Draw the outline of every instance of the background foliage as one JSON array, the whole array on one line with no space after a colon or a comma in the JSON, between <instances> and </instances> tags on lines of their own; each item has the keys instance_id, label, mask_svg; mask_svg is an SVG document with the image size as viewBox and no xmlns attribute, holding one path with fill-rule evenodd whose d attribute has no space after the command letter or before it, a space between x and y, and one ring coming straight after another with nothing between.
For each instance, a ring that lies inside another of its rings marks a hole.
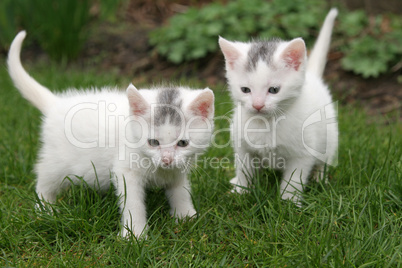
<instances>
[{"instance_id":1,"label":"background foliage","mask_svg":"<svg viewBox=\"0 0 402 268\"><path fill-rule=\"evenodd\" d=\"M117 8L123 0L112 1L108 0L79 0L75 1L67 0L60 0L56 1L48 0L2 0L0 3L0 48L7 49L18 30L22 28L27 30L46 52L55 60L72 60L78 56L88 36L88 26L97 15L99 20L110 19L114 16ZM101 10L97 13L91 14L90 8L95 6Z\"/></svg>"},{"instance_id":2,"label":"background foliage","mask_svg":"<svg viewBox=\"0 0 402 268\"><path fill-rule=\"evenodd\" d=\"M4 0L0 1L0 51L3 49L7 49L9 45L15 36L17 31L16 20L16 0Z\"/></svg>"},{"instance_id":3,"label":"background foliage","mask_svg":"<svg viewBox=\"0 0 402 268\"><path fill-rule=\"evenodd\" d=\"M325 6L325 2L314 0L301 1L285 0L275 0L271 2L258 0L238 0L231 1L227 4L217 3L212 3L200 9L194 8L189 8L185 13L174 16L169 21L169 25L153 31L150 35L150 40L151 44L155 45L157 50L160 54L165 56L171 61L175 63L197 59L205 56L210 52L214 52L218 50L217 36L220 35L230 40L247 41L252 37L265 38L279 37L285 39L301 35L306 37L306 42L311 42L313 37L310 31L316 31L319 26L319 22L323 17L322 6ZM303 14L310 14L307 16Z\"/></svg>"},{"instance_id":4,"label":"background foliage","mask_svg":"<svg viewBox=\"0 0 402 268\"><path fill-rule=\"evenodd\" d=\"M317 0L274 0L270 1L258 0L234 0L227 3L213 2L201 8L191 7L184 12L170 18L168 25L156 29L150 33L149 40L157 52L173 63L178 64L203 58L209 54L218 51L217 36L220 35L230 40L248 41L252 38L267 38L278 37L284 39L303 37L310 48L325 17L326 12L330 7L328 2ZM117 7L126 0L111 1L107 0L81 0L77 1L63 0L1 0L0 5L0 49L6 50L18 30L22 28L28 30L36 41L55 60L71 60L77 57L88 37L89 25L104 20L114 20ZM334 30L336 39L336 48L343 53L342 67L366 78L375 77L387 72L391 67L401 63L402 49L402 17L390 14L370 16L363 10L351 12L340 6L340 13Z\"/></svg>"},{"instance_id":5,"label":"background foliage","mask_svg":"<svg viewBox=\"0 0 402 268\"><path fill-rule=\"evenodd\" d=\"M402 52L402 21L401 16L391 14L368 17L364 11L356 11L345 13L341 18L336 33L343 38L344 44L340 49L345 55L342 59L342 65L345 70L349 70L361 75L366 78L371 77L377 77L381 74L386 72L392 66L401 60Z\"/></svg>"},{"instance_id":6,"label":"background foliage","mask_svg":"<svg viewBox=\"0 0 402 268\"><path fill-rule=\"evenodd\" d=\"M192 8L171 18L169 24L150 33L150 41L155 47L157 52L173 63L179 63L198 59L218 50L217 36L221 35L230 40L246 41L252 38L268 38L277 37L288 40L297 37L303 37L310 48L317 35L327 11L330 7L326 1L308 0L304 1L284 0L263 1L259 0L235 0L227 4L215 3L207 5L200 9ZM366 77L376 77L385 72L394 64L399 62L402 55L402 17L394 15L379 15L370 17L363 11L348 12L340 6L340 13L334 30L334 34L341 44L339 48L344 54L342 65L345 70L349 70Z\"/></svg>"}]
</instances>

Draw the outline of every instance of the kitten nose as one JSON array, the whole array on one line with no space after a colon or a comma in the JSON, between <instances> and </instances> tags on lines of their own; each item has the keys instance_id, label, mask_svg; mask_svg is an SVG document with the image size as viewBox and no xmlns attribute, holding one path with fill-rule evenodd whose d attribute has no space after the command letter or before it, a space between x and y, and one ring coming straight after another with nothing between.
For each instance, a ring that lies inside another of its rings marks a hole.
<instances>
[{"instance_id":1,"label":"kitten nose","mask_svg":"<svg viewBox=\"0 0 402 268\"><path fill-rule=\"evenodd\" d=\"M258 111L259 111L266 105L262 104L256 103L258 104L254 103L252 105L253 109L254 108Z\"/></svg>"},{"instance_id":2,"label":"kitten nose","mask_svg":"<svg viewBox=\"0 0 402 268\"><path fill-rule=\"evenodd\" d=\"M167 165L170 165L173 161L173 159L169 157L163 157L162 160L163 163Z\"/></svg>"},{"instance_id":3,"label":"kitten nose","mask_svg":"<svg viewBox=\"0 0 402 268\"><path fill-rule=\"evenodd\" d=\"M165 151L162 154L162 160L161 158L162 162L166 165L170 165L173 162L174 156L173 152Z\"/></svg>"}]
</instances>

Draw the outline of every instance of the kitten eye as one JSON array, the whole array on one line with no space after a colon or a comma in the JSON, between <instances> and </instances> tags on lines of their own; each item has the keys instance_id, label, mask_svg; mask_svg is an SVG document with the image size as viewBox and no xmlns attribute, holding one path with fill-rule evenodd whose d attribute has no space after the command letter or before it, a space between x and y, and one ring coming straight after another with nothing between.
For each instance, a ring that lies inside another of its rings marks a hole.
<instances>
[{"instance_id":1,"label":"kitten eye","mask_svg":"<svg viewBox=\"0 0 402 268\"><path fill-rule=\"evenodd\" d=\"M251 92L250 88L246 87L241 87L241 91L244 93L250 93Z\"/></svg>"},{"instance_id":2,"label":"kitten eye","mask_svg":"<svg viewBox=\"0 0 402 268\"><path fill-rule=\"evenodd\" d=\"M177 146L181 147L185 147L188 146L189 142L188 140L179 140L177 144Z\"/></svg>"},{"instance_id":3,"label":"kitten eye","mask_svg":"<svg viewBox=\"0 0 402 268\"><path fill-rule=\"evenodd\" d=\"M151 147L156 147L160 145L158 140L154 139L148 139L148 142Z\"/></svg>"},{"instance_id":4,"label":"kitten eye","mask_svg":"<svg viewBox=\"0 0 402 268\"><path fill-rule=\"evenodd\" d=\"M281 87L270 87L268 90L269 93L276 94L279 92L280 88Z\"/></svg>"}]
</instances>

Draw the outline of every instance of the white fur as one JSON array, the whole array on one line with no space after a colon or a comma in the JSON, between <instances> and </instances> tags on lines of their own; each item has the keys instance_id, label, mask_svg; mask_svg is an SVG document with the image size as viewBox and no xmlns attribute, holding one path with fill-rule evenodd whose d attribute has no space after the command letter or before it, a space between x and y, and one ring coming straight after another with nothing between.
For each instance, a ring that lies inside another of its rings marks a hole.
<instances>
[{"instance_id":1,"label":"white fur","mask_svg":"<svg viewBox=\"0 0 402 268\"><path fill-rule=\"evenodd\" d=\"M33 104L43 113L45 113L47 108L47 104L55 101L54 95L49 92L46 88L41 85L31 77L25 72L20 61L20 52L22 43L26 35L26 31L21 31L15 38L13 41L9 51L8 63L9 73L16 87L19 88L22 95ZM31 88L34 90L26 90Z\"/></svg>"},{"instance_id":2,"label":"white fur","mask_svg":"<svg viewBox=\"0 0 402 268\"><path fill-rule=\"evenodd\" d=\"M158 127L151 124L151 104L155 103L158 90L138 90L131 84L126 93L109 88L80 91L72 89L57 96L30 77L23 68L19 59L21 45L26 32L20 32L11 45L8 61L9 72L16 86L25 98L42 111L44 116L41 137L43 145L40 150L36 167L37 179L36 193L45 202L54 203L58 194L70 185L70 180L64 178L68 175L74 184L81 181L75 176L81 176L89 185L101 190L107 190L111 180L116 189L116 194L121 197L122 228L121 235L125 237L133 232L138 238L146 227L145 188L153 185L165 187L171 208L171 214L177 217L195 216L196 212L193 206L190 193L190 186L187 176L194 154L202 152L208 146L213 127L214 101L213 93L210 89L196 90L180 87L179 90L182 101L182 111L185 123L192 121L191 126L183 129L168 123ZM197 116L199 103L207 105L207 117ZM188 139L191 143L186 147L177 147L177 140ZM153 147L148 144L148 138L158 139L161 146ZM190 127L203 129L202 133L191 132ZM160 160L167 156L173 162L166 164Z\"/></svg>"},{"instance_id":3,"label":"white fur","mask_svg":"<svg viewBox=\"0 0 402 268\"><path fill-rule=\"evenodd\" d=\"M336 112L328 88L323 82L319 70L325 66L326 56L330 40L330 33L336 13L332 10L329 14L330 19L327 18L320 34L321 39L315 49L327 49L318 53L313 51L312 55L319 55L315 62L307 64L306 50L302 39L298 38L288 42L282 41L277 47L273 55L273 60L270 65L261 60L257 64L255 70L246 69L247 55L253 43L230 42L220 37L219 43L226 60L226 73L231 94L236 106L233 117L232 137L236 157L236 176L230 181L235 187L234 192L244 192L244 188L250 186L249 178L262 167L267 166L283 170L283 177L280 188L283 199L291 199L300 206L300 194L314 168L317 167L316 179L321 177L326 164L333 165L338 143L338 130L336 121L332 124L307 124L324 110L327 118L334 118ZM288 53L289 51L298 53L301 64L293 68L291 56L296 54ZM280 91L276 94L269 93L267 89L280 85ZM252 163L250 159L269 160L265 165ZM242 93L241 87L250 87L251 93ZM252 105L264 106L259 112ZM321 154L311 153L310 147Z\"/></svg>"},{"instance_id":4,"label":"white fur","mask_svg":"<svg viewBox=\"0 0 402 268\"><path fill-rule=\"evenodd\" d=\"M322 77L324 70L331 37L333 27L335 19L338 15L338 11L336 8L332 8L326 17L322 28L312 51L309 57L308 67L309 72L314 73L318 76Z\"/></svg>"}]
</instances>

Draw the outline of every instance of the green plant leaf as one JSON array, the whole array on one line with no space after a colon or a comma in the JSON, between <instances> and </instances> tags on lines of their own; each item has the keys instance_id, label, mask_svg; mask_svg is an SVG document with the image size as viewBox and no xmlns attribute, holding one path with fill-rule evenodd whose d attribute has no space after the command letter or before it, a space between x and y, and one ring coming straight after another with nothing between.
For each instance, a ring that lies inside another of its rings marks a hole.
<instances>
[{"instance_id":1,"label":"green plant leaf","mask_svg":"<svg viewBox=\"0 0 402 268\"><path fill-rule=\"evenodd\" d=\"M357 10L359 11L349 12L340 15L339 21L341 22L338 29L348 36L355 36L361 33L366 26L368 25L367 14L367 13L362 10Z\"/></svg>"},{"instance_id":2,"label":"green plant leaf","mask_svg":"<svg viewBox=\"0 0 402 268\"><path fill-rule=\"evenodd\" d=\"M402 53L401 45L402 37L402 29L391 27L400 23L401 19L393 16L390 23L391 28L387 31L383 31L381 24L383 21L383 16L376 16L375 18L376 23L372 28L370 34L367 33L358 38L355 38L341 50L346 53L341 62L342 66L345 70L349 70L361 75L366 78L371 77L376 77L388 71L392 62L397 62ZM361 11L355 14L358 14L362 15Z\"/></svg>"},{"instance_id":3,"label":"green plant leaf","mask_svg":"<svg viewBox=\"0 0 402 268\"><path fill-rule=\"evenodd\" d=\"M186 60L192 60L201 58L218 49L217 42L218 35L221 35L228 39L246 41L253 37L258 36L269 38L276 37L288 38L289 39L299 35L309 39L309 28L316 27L321 23L322 15L321 8L325 3L316 0L298 1L288 0L284 1L278 0L274 0L270 2L259 0L236 0L224 5L220 3L212 3L200 9L190 8L185 12L172 17L167 26L155 30L150 33L150 44L154 45L157 52L166 57L171 61L175 63L180 63ZM186 40L186 46L179 44Z\"/></svg>"}]
</instances>

